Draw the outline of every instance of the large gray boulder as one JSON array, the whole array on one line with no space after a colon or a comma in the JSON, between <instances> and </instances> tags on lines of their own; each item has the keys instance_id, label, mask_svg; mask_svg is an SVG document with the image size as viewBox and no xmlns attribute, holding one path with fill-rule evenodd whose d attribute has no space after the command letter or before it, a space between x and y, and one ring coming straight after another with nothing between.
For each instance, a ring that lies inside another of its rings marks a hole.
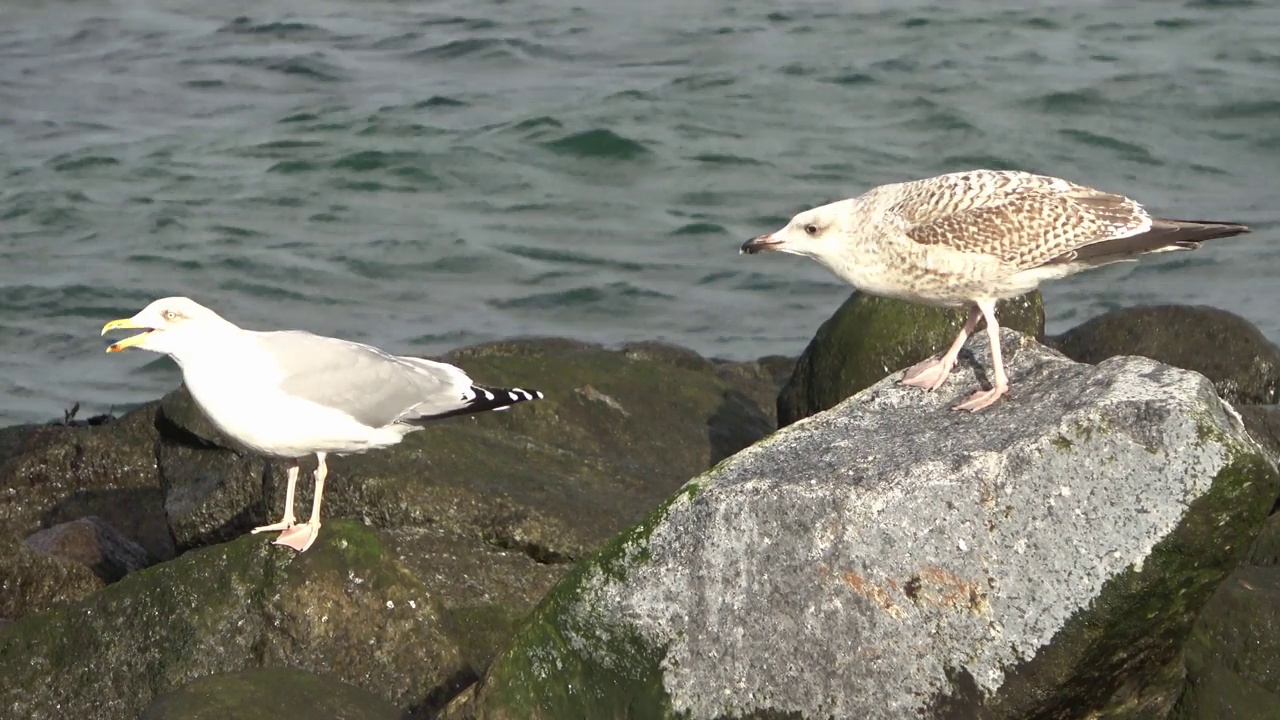
<instances>
[{"instance_id":1,"label":"large gray boulder","mask_svg":"<svg viewBox=\"0 0 1280 720\"><path fill-rule=\"evenodd\" d=\"M1166 715L1179 692L1178 650L1201 606L1242 555L1273 505L1280 477L1205 377L1137 357L1112 358L1095 366L1075 363L1019 334L1005 331L1004 346L1013 385L1009 398L976 415L947 409L977 384L971 357L936 394L901 386L892 376L830 410L787 427L696 478L641 524L617 538L553 589L478 687L451 703L448 718L682 717L691 720L742 718L960 718L1081 717L1095 709L1148 718ZM983 368L989 367L989 350L981 336L969 345Z\"/></svg>"}]
</instances>

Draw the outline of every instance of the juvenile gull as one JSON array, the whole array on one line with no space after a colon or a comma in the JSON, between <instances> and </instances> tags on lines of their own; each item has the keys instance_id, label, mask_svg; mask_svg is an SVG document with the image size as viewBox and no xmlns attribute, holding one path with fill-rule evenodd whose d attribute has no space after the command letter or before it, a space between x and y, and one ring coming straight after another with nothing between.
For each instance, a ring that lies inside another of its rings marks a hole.
<instances>
[{"instance_id":1,"label":"juvenile gull","mask_svg":"<svg viewBox=\"0 0 1280 720\"><path fill-rule=\"evenodd\" d=\"M536 390L486 388L474 384L463 370L448 364L418 358L394 356L371 346L296 330L261 332L242 329L184 296L156 300L132 317L106 323L101 332L130 328L148 330L109 346L107 353L135 347L169 355L180 367L190 395L217 428L236 441L260 453L289 460L285 512L280 522L255 528L252 533L282 531L274 542L305 552L318 536L327 454L358 453L395 444L430 420L505 408L513 404L544 397ZM306 523L296 523L293 508L299 458L314 453L318 460L311 516Z\"/></svg>"},{"instance_id":2,"label":"juvenile gull","mask_svg":"<svg viewBox=\"0 0 1280 720\"><path fill-rule=\"evenodd\" d=\"M1196 249L1202 241L1248 233L1247 226L1233 222L1193 221L1152 218L1138 203L1126 197L1078 185L1062 179L1016 171L973 170L877 187L862 195L801 212L780 230L745 242L739 252L747 254L773 250L811 257L863 292L937 306L972 306L968 319L949 349L939 358L929 358L905 371L902 383L933 391L947 379L962 347L981 318L985 318L992 348L993 388L975 392L953 409L975 411L990 406L1008 390L995 314L995 302L1034 290L1045 280L1061 278L1093 267L1135 259L1145 253Z\"/></svg>"}]
</instances>

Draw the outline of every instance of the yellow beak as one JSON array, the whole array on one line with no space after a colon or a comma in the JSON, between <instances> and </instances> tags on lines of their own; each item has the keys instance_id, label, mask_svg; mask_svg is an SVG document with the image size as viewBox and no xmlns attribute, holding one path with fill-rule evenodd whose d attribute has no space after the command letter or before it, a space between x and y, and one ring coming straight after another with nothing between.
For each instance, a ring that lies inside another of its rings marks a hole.
<instances>
[{"instance_id":1,"label":"yellow beak","mask_svg":"<svg viewBox=\"0 0 1280 720\"><path fill-rule=\"evenodd\" d=\"M118 352L137 344L143 340L152 329L138 324L131 318L127 318L110 321L102 329L100 335L104 335L108 332L113 330L128 329L143 329L148 331L125 339L115 343L105 350L109 353Z\"/></svg>"}]
</instances>

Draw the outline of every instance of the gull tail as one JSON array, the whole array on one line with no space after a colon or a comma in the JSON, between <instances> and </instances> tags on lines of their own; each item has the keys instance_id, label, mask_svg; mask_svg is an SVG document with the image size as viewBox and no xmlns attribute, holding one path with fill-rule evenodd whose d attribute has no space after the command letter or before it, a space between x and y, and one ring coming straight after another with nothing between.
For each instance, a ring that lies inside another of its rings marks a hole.
<instances>
[{"instance_id":1,"label":"gull tail","mask_svg":"<svg viewBox=\"0 0 1280 720\"><path fill-rule=\"evenodd\" d=\"M537 390L527 390L519 388L490 388L472 384L470 388L470 397L459 407L440 413L415 418L408 422L418 424L450 417L482 413L488 411L502 411L515 404L544 398L544 394Z\"/></svg>"},{"instance_id":2,"label":"gull tail","mask_svg":"<svg viewBox=\"0 0 1280 720\"><path fill-rule=\"evenodd\" d=\"M1250 232L1249 227L1241 223L1213 221L1162 219L1153 219L1150 229L1138 234L1092 243L1055 258L1045 264L1068 263L1094 266L1134 259L1141 254L1179 250L1195 250L1203 241L1231 237Z\"/></svg>"}]
</instances>

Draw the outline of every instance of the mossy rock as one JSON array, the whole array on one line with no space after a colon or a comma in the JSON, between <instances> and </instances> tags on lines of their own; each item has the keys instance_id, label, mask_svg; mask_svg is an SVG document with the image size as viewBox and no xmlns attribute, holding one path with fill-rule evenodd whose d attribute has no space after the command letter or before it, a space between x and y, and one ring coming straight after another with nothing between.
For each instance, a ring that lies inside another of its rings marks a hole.
<instances>
[{"instance_id":1,"label":"mossy rock","mask_svg":"<svg viewBox=\"0 0 1280 720\"><path fill-rule=\"evenodd\" d=\"M0 629L0 706L20 717L63 717L136 718L158 694L176 691L198 677L262 667L290 667L327 674L373 693L406 712L429 712L440 706L471 678L456 646L442 633L440 613L430 590L395 560L372 530L355 522L327 521L316 544L303 555L271 544L266 537L251 536L185 554L177 559L130 575L80 603L30 615Z\"/></svg>"},{"instance_id":2,"label":"mossy rock","mask_svg":"<svg viewBox=\"0 0 1280 720\"><path fill-rule=\"evenodd\" d=\"M849 298L819 329L796 363L793 374L776 399L779 428L830 408L879 381L887 375L906 368L948 348L968 317L968 308L945 308L921 305L855 291ZM1000 325L1041 339L1044 334L1044 312L1042 299L1038 291L998 303L997 318ZM982 333L986 323L980 322L977 332Z\"/></svg>"},{"instance_id":3,"label":"mossy rock","mask_svg":"<svg viewBox=\"0 0 1280 720\"><path fill-rule=\"evenodd\" d=\"M1257 538L1247 560L1222 583L1199 616L1185 650L1186 676L1178 706L1171 716L1174 720L1216 720L1220 718L1280 718L1280 555L1280 515L1273 515Z\"/></svg>"},{"instance_id":4,"label":"mossy rock","mask_svg":"<svg viewBox=\"0 0 1280 720\"><path fill-rule=\"evenodd\" d=\"M0 618L13 620L60 604L80 600L100 590L106 584L88 566L70 559L40 554L15 537L0 538Z\"/></svg>"},{"instance_id":5,"label":"mossy rock","mask_svg":"<svg viewBox=\"0 0 1280 720\"><path fill-rule=\"evenodd\" d=\"M289 668L265 668L202 677L180 688L157 697L138 720L402 720L401 710L372 693L330 677Z\"/></svg>"},{"instance_id":6,"label":"mossy rock","mask_svg":"<svg viewBox=\"0 0 1280 720\"><path fill-rule=\"evenodd\" d=\"M51 558L36 557L28 549L20 549L23 539L38 531L96 515L146 551L148 563L171 558L175 550L167 528L160 477L156 465L155 403L140 407L112 422L90 425L27 425L0 429L0 490L6 501L0 504L0 616L14 617L50 607L53 603L82 598L102 583L91 581L92 572L83 572Z\"/></svg>"}]
</instances>

